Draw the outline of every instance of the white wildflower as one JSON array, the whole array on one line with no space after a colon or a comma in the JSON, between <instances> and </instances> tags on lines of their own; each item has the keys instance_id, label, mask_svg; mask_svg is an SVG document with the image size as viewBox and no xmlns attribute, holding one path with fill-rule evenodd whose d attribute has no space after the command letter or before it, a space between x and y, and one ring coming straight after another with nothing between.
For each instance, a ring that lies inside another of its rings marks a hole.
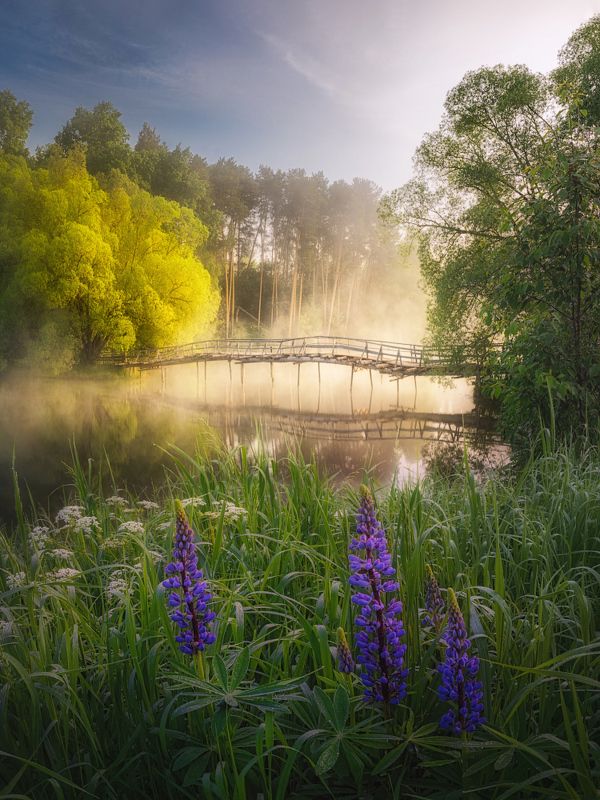
<instances>
[{"instance_id":1,"label":"white wildflower","mask_svg":"<svg viewBox=\"0 0 600 800\"><path fill-rule=\"evenodd\" d=\"M56 548L47 552L51 555L58 559L63 560L67 560L73 557L73 551L65 548Z\"/></svg>"},{"instance_id":2,"label":"white wildflower","mask_svg":"<svg viewBox=\"0 0 600 800\"><path fill-rule=\"evenodd\" d=\"M56 516L56 524L66 526L81 518L83 509L81 506L66 506L59 511Z\"/></svg>"},{"instance_id":3,"label":"white wildflower","mask_svg":"<svg viewBox=\"0 0 600 800\"><path fill-rule=\"evenodd\" d=\"M26 575L24 571L20 571L13 574L8 574L6 577L6 581L9 589L15 589L20 587L24 585L26 581Z\"/></svg>"},{"instance_id":4,"label":"white wildflower","mask_svg":"<svg viewBox=\"0 0 600 800\"><path fill-rule=\"evenodd\" d=\"M12 634L13 627L12 626L12 621L0 620L0 639L7 638Z\"/></svg>"},{"instance_id":5,"label":"white wildflower","mask_svg":"<svg viewBox=\"0 0 600 800\"><path fill-rule=\"evenodd\" d=\"M226 500L223 514L225 519L236 519L248 513L246 509L238 506ZM211 519L218 519L221 515L221 510L215 510L213 511L202 512L204 516ZM216 501L212 504L216 508L220 506L222 507L221 502Z\"/></svg>"},{"instance_id":6,"label":"white wildflower","mask_svg":"<svg viewBox=\"0 0 600 800\"><path fill-rule=\"evenodd\" d=\"M104 540L103 545L106 548L111 548L122 547L126 543L121 539L112 537Z\"/></svg>"},{"instance_id":7,"label":"white wildflower","mask_svg":"<svg viewBox=\"0 0 600 800\"><path fill-rule=\"evenodd\" d=\"M128 504L128 500L126 498L116 495L114 495L106 499L106 503L112 505L119 505L123 506Z\"/></svg>"},{"instance_id":8,"label":"white wildflower","mask_svg":"<svg viewBox=\"0 0 600 800\"><path fill-rule=\"evenodd\" d=\"M144 526L142 522L132 520L124 522L119 526L118 533L140 534L140 535L144 533Z\"/></svg>"},{"instance_id":9,"label":"white wildflower","mask_svg":"<svg viewBox=\"0 0 600 800\"><path fill-rule=\"evenodd\" d=\"M49 537L49 528L45 526L35 526L30 532L29 537L31 545L40 550L43 549Z\"/></svg>"},{"instance_id":10,"label":"white wildflower","mask_svg":"<svg viewBox=\"0 0 600 800\"><path fill-rule=\"evenodd\" d=\"M202 506L207 504L203 497L191 497L181 500L182 507L186 507L190 505L198 505Z\"/></svg>"},{"instance_id":11,"label":"white wildflower","mask_svg":"<svg viewBox=\"0 0 600 800\"><path fill-rule=\"evenodd\" d=\"M92 534L94 530L99 528L100 524L98 520L95 516L84 516L75 521L74 525L76 530L87 535Z\"/></svg>"},{"instance_id":12,"label":"white wildflower","mask_svg":"<svg viewBox=\"0 0 600 800\"><path fill-rule=\"evenodd\" d=\"M106 595L109 600L118 599L122 599L128 590L128 583L124 578L118 577L113 577L107 585L105 591Z\"/></svg>"},{"instance_id":13,"label":"white wildflower","mask_svg":"<svg viewBox=\"0 0 600 800\"><path fill-rule=\"evenodd\" d=\"M159 509L159 504L153 501L145 500L141 500L137 502L137 505L141 507L145 510L155 510Z\"/></svg>"},{"instance_id":14,"label":"white wildflower","mask_svg":"<svg viewBox=\"0 0 600 800\"><path fill-rule=\"evenodd\" d=\"M47 573L46 578L51 581L67 582L72 580L80 574L79 570L71 568L61 568L53 572Z\"/></svg>"},{"instance_id":15,"label":"white wildflower","mask_svg":"<svg viewBox=\"0 0 600 800\"><path fill-rule=\"evenodd\" d=\"M246 509L242 507L237 506L230 502L226 502L225 507L225 512L227 515L236 517L245 515L248 513Z\"/></svg>"}]
</instances>

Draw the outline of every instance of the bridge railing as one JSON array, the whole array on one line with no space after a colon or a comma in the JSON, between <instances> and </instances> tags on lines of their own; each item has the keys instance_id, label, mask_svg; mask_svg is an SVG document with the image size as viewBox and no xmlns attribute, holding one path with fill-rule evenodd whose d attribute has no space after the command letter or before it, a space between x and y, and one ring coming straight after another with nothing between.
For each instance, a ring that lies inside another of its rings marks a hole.
<instances>
[{"instance_id":1,"label":"bridge railing","mask_svg":"<svg viewBox=\"0 0 600 800\"><path fill-rule=\"evenodd\" d=\"M377 363L400 367L404 366L445 365L451 362L455 351L449 349L439 349L413 344L398 343L382 340L368 340L351 337L325 336L306 337L246 339L218 339L198 341L155 349L145 349L123 355L112 354L101 357L103 362L121 365L134 364L157 364L164 362L206 357L216 359L221 355L225 358L262 359L270 360L276 357L303 357L316 359L320 356L342 358L346 356L354 362Z\"/></svg>"}]
</instances>

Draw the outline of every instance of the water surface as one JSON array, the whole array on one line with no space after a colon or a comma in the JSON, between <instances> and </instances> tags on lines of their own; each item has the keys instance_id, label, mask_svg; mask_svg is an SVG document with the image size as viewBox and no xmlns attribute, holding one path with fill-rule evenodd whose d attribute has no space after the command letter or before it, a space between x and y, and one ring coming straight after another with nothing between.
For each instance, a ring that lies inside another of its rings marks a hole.
<instances>
[{"instance_id":1,"label":"water surface","mask_svg":"<svg viewBox=\"0 0 600 800\"><path fill-rule=\"evenodd\" d=\"M290 443L297 443L307 458L314 456L320 465L341 477L359 478L368 467L380 481L405 480L423 470L423 448L433 441L461 441L463 437L489 437L489 425L473 414L473 386L465 379L443 387L430 378L405 379L399 384L375 373L357 372L351 382L351 370L337 365L303 365L299 374L296 365L246 365L243 371L239 365L211 364L205 366L183 365L157 371L93 379L77 377L47 379L15 374L0 382L0 520L12 521L14 512L11 467L13 456L22 491L36 505L52 510L64 501L73 445L83 463L92 458L95 469L108 459L115 486L148 495L162 481L170 460L169 449L175 446L193 454L196 448L216 452L219 441L230 447L247 444L252 450L263 448L276 457L285 455Z\"/></svg>"}]
</instances>

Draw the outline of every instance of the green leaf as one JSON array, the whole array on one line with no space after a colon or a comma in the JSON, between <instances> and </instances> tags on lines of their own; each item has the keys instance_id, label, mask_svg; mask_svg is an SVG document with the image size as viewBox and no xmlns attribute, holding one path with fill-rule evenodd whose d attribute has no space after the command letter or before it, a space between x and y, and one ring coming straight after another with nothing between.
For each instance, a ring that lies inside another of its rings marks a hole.
<instances>
[{"instance_id":1,"label":"green leaf","mask_svg":"<svg viewBox=\"0 0 600 800\"><path fill-rule=\"evenodd\" d=\"M318 776L322 775L332 769L336 763L339 757L339 748L340 744L338 739L334 739L328 744L322 752L316 764L315 771Z\"/></svg>"},{"instance_id":2,"label":"green leaf","mask_svg":"<svg viewBox=\"0 0 600 800\"><path fill-rule=\"evenodd\" d=\"M341 731L344 727L349 714L349 707L350 705L348 693L344 686L339 685L336 690L334 697L333 703L336 721L336 728Z\"/></svg>"},{"instance_id":3,"label":"green leaf","mask_svg":"<svg viewBox=\"0 0 600 800\"><path fill-rule=\"evenodd\" d=\"M231 675L230 688L235 689L245 678L248 670L250 659L250 652L248 647L241 650L236 659Z\"/></svg>"},{"instance_id":4,"label":"green leaf","mask_svg":"<svg viewBox=\"0 0 600 800\"><path fill-rule=\"evenodd\" d=\"M313 696L319 709L322 714L331 725L332 727L336 728L336 717L333 704L331 700L320 687L316 686L313 691Z\"/></svg>"},{"instance_id":5,"label":"green leaf","mask_svg":"<svg viewBox=\"0 0 600 800\"><path fill-rule=\"evenodd\" d=\"M227 671L224 663L220 655L216 654L213 658L212 664L214 672L221 687L222 688L227 691L228 687L228 680Z\"/></svg>"}]
</instances>

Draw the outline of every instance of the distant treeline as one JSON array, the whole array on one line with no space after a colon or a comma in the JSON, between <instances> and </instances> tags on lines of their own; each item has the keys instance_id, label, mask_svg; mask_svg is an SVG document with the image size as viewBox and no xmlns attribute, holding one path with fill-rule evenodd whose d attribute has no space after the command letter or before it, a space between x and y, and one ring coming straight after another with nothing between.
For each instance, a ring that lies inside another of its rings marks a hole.
<instances>
[{"instance_id":1,"label":"distant treeline","mask_svg":"<svg viewBox=\"0 0 600 800\"><path fill-rule=\"evenodd\" d=\"M78 108L51 143L30 154L25 147L33 115L30 106L7 91L0 92L0 241L0 302L4 308L0 345L5 360L34 357L46 362L59 343L67 361L93 360L102 350L164 345L182 338L205 335L214 322L222 335L318 333L356 331L357 319L369 320L368 294L376 287L398 282L399 251L395 236L377 219L381 189L369 180L329 182L321 172L310 175L300 168L285 172L262 165L256 173L229 157L212 164L182 145L170 149L154 128L145 122L133 147L119 111L107 101L90 109ZM415 269L403 272L404 296L418 294Z\"/></svg>"}]
</instances>

